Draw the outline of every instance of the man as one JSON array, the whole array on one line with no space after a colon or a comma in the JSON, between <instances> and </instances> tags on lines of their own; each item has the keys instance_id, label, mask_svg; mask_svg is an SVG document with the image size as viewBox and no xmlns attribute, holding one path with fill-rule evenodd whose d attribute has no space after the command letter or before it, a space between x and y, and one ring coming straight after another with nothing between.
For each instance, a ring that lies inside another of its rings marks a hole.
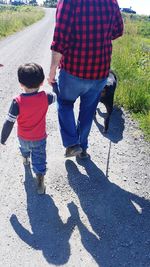
<instances>
[{"instance_id":1,"label":"man","mask_svg":"<svg viewBox=\"0 0 150 267\"><path fill-rule=\"evenodd\" d=\"M56 13L56 22L52 45L51 43L52 57L50 71L48 80L51 85L55 83L56 70L59 65L60 71L58 79L58 115L61 135L64 147L66 147L65 157L76 156L80 156L80 158L85 158L89 156L87 152L88 144L88 138L101 91L105 86L110 67L112 50L112 40L117 38L123 34L123 22L117 0L59 0ZM76 124L73 110L75 101L80 96L80 105L77 126Z\"/></svg>"}]
</instances>

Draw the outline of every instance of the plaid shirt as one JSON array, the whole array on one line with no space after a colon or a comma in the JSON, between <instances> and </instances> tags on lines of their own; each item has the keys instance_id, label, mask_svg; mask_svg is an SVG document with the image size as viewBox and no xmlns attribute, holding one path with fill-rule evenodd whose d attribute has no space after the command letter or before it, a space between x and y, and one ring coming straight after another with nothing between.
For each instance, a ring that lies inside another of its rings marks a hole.
<instances>
[{"instance_id":1,"label":"plaid shirt","mask_svg":"<svg viewBox=\"0 0 150 267\"><path fill-rule=\"evenodd\" d=\"M64 69L71 74L78 77L86 79L101 79L107 77L110 67L112 48L112 40L117 38L123 34L123 22L117 0L59 0L56 13L56 23L54 33L53 41L51 45L51 50L61 53L63 56L59 67Z\"/></svg>"}]
</instances>

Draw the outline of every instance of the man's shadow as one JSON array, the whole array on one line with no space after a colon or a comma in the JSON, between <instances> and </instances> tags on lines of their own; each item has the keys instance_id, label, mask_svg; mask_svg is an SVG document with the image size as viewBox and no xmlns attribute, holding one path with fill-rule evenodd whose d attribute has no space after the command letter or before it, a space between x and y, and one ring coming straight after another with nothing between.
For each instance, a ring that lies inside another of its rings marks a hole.
<instances>
[{"instance_id":1,"label":"man's shadow","mask_svg":"<svg viewBox=\"0 0 150 267\"><path fill-rule=\"evenodd\" d=\"M27 244L31 247L36 250L41 250L44 256L48 263L51 263L57 265L61 265L67 262L69 258L70 254L70 246L69 241L70 237L75 225L75 223L70 216L66 223L63 223L59 215L58 210L52 198L47 194L40 196L35 192L35 183L31 172L30 167L26 166L25 169L25 181L24 183L27 196L27 212L29 217L29 221L31 226L31 232L24 227L18 220L15 214L13 214L10 219L11 224L18 236Z\"/></svg>"},{"instance_id":2,"label":"man's shadow","mask_svg":"<svg viewBox=\"0 0 150 267\"><path fill-rule=\"evenodd\" d=\"M66 160L66 167L68 174L69 183L79 198L81 206L88 219L91 226L95 234L87 229L81 220L76 206L70 209L72 216L78 217L77 224L81 237L82 244L95 260L100 267L121 267L125 266L132 267L150 267L150 201L126 191L114 183L110 182L99 168L89 159L87 160L77 160L79 164L83 166L86 172L86 175L81 173L75 163L70 160Z\"/></svg>"},{"instance_id":3,"label":"man's shadow","mask_svg":"<svg viewBox=\"0 0 150 267\"><path fill-rule=\"evenodd\" d=\"M122 109L114 106L114 108L110 118L109 126L108 131L107 133L104 133L104 126L100 124L99 119L98 121L98 116L105 118L106 117L106 113L101 111L99 107L97 108L95 118L94 116L94 121L97 127L102 135L107 138L114 143L117 143L122 140L123 137L124 125L125 122L123 117L123 113Z\"/></svg>"}]
</instances>

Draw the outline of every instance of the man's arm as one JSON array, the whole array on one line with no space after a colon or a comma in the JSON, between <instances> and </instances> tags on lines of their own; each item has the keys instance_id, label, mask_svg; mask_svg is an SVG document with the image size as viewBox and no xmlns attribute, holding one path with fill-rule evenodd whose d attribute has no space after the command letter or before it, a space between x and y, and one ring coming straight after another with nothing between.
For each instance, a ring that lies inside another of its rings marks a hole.
<instances>
[{"instance_id":1,"label":"man's arm","mask_svg":"<svg viewBox=\"0 0 150 267\"><path fill-rule=\"evenodd\" d=\"M48 83L51 85L57 81L55 79L57 67L59 66L60 61L62 57L62 54L58 53L60 52L52 51L52 55L51 62L50 70L48 79Z\"/></svg>"},{"instance_id":2,"label":"man's arm","mask_svg":"<svg viewBox=\"0 0 150 267\"><path fill-rule=\"evenodd\" d=\"M3 126L1 134L1 138L0 143L4 145L10 134L12 130L17 117L19 113L19 107L17 102L15 101L17 100L13 100L10 107L9 112L7 116L7 118Z\"/></svg>"},{"instance_id":3,"label":"man's arm","mask_svg":"<svg viewBox=\"0 0 150 267\"><path fill-rule=\"evenodd\" d=\"M112 36L112 40L116 39L121 36L123 35L123 30L124 28L122 16L118 5L117 3L116 7L115 18L115 22L113 26Z\"/></svg>"},{"instance_id":4,"label":"man's arm","mask_svg":"<svg viewBox=\"0 0 150 267\"><path fill-rule=\"evenodd\" d=\"M50 70L48 81L50 85L51 84L55 82L55 80L56 70L60 63L61 59L65 52L67 54L67 50L70 45L71 35L73 22L74 20L74 1L70 0L59 0L57 7L56 16L56 22L53 39L51 46L52 54Z\"/></svg>"}]
</instances>

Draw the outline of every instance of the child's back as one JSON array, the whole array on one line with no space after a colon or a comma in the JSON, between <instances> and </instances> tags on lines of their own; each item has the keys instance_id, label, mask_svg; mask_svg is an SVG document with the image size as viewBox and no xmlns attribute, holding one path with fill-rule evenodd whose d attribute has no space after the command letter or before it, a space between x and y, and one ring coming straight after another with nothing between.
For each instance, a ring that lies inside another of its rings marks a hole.
<instances>
[{"instance_id":1,"label":"child's back","mask_svg":"<svg viewBox=\"0 0 150 267\"><path fill-rule=\"evenodd\" d=\"M8 115L3 127L1 135L1 143L4 144L9 136L16 120L17 120L17 132L18 138L20 145L20 149L23 159L24 165L28 165L30 156L31 156L32 162L33 170L36 175L38 184L38 193L41 194L45 192L44 180L44 176L46 172L46 136L47 138L46 129L46 115L48 108L48 106L54 102L56 98L55 95L48 94L44 91L38 92L43 83L44 79L44 73L42 68L40 65L33 63L28 63L30 64L21 65L18 70L18 79L22 88L25 92L14 98L11 104Z\"/></svg>"}]
</instances>

